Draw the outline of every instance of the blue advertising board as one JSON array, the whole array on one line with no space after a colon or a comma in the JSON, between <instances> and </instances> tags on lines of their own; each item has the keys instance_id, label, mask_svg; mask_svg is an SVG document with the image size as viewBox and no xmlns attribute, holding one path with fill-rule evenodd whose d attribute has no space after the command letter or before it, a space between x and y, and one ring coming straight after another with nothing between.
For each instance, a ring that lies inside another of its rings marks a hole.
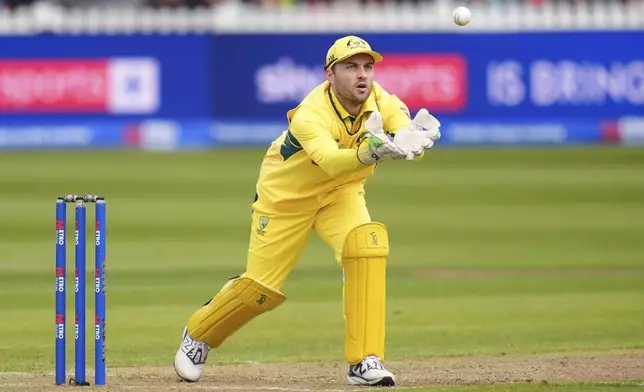
<instances>
[{"instance_id":1,"label":"blue advertising board","mask_svg":"<svg viewBox=\"0 0 644 392\"><path fill-rule=\"evenodd\" d=\"M0 148L85 148L89 147L166 149L250 145L265 146L286 127L286 112L297 105L313 87L324 80L323 63L329 46L340 36L331 34L220 34L214 35L125 35L0 37ZM424 106L442 122L443 145L544 144L594 143L603 140L641 140L644 105L644 32L630 31L579 32L396 34L362 34L386 59L376 66L376 80L407 103L413 113Z\"/></svg>"},{"instance_id":2,"label":"blue advertising board","mask_svg":"<svg viewBox=\"0 0 644 392\"><path fill-rule=\"evenodd\" d=\"M527 116L557 119L584 118L610 118L644 112L644 32L576 32L461 34L362 34L374 49L384 55L385 61L377 65L375 79L400 97L413 108L425 107L444 118L474 119L497 118L521 119ZM324 77L322 68L327 49L339 36L327 34L278 34L274 35L221 35L214 40L214 53L226 53L214 63L214 115L219 118L283 119L286 111L295 106L311 87L322 81Z\"/></svg>"}]
</instances>

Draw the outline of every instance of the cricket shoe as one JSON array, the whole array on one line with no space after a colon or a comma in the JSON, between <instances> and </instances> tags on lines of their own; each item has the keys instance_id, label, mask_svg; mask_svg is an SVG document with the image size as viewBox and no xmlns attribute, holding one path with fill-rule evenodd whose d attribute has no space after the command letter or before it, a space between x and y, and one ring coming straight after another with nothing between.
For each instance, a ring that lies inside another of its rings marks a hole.
<instances>
[{"instance_id":1,"label":"cricket shoe","mask_svg":"<svg viewBox=\"0 0 644 392\"><path fill-rule=\"evenodd\" d=\"M177 375L187 382L195 382L199 380L210 349L209 344L192 339L185 328L184 330L181 344L175 356L174 363L174 368Z\"/></svg>"},{"instance_id":2,"label":"cricket shoe","mask_svg":"<svg viewBox=\"0 0 644 392\"><path fill-rule=\"evenodd\" d=\"M366 357L360 362L354 365L349 365L348 376L347 378L350 385L377 386L394 386L395 382L394 375L385 369L381 360L376 356L372 355Z\"/></svg>"}]
</instances>

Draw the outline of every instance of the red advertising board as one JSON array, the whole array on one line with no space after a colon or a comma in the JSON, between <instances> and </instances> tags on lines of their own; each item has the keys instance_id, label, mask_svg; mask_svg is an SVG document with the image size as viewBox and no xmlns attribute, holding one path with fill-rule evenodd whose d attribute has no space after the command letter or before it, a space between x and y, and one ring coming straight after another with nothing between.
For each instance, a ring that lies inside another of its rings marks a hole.
<instances>
[{"instance_id":1,"label":"red advertising board","mask_svg":"<svg viewBox=\"0 0 644 392\"><path fill-rule=\"evenodd\" d=\"M0 65L0 110L6 112L105 112L108 102L108 60L1 60Z\"/></svg>"},{"instance_id":2,"label":"red advertising board","mask_svg":"<svg viewBox=\"0 0 644 392\"><path fill-rule=\"evenodd\" d=\"M160 107L160 74L158 61L152 58L110 58L108 59L22 59L0 60L0 112L9 113L94 113L98 114L113 113L130 113L134 114L153 113Z\"/></svg>"},{"instance_id":3,"label":"red advertising board","mask_svg":"<svg viewBox=\"0 0 644 392\"><path fill-rule=\"evenodd\" d=\"M467 101L467 64L465 58L457 54L382 54L386 60L376 66L375 79L389 92L396 95L411 108L426 108L430 110L439 110L443 112L459 112L465 109Z\"/></svg>"}]
</instances>

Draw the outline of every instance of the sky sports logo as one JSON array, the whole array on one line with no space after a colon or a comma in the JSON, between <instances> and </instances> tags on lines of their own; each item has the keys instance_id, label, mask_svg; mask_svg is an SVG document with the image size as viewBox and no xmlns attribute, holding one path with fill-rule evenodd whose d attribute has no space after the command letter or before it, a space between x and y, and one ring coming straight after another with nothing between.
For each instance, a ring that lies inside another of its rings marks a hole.
<instances>
[{"instance_id":1,"label":"sky sports logo","mask_svg":"<svg viewBox=\"0 0 644 392\"><path fill-rule=\"evenodd\" d=\"M431 111L453 113L464 111L467 104L467 94L468 84L466 59L461 54L443 53L424 54L420 53L406 54L384 53L384 60L375 66L374 80L389 92L396 95L411 109L426 108ZM292 57L284 56L274 63L264 64L257 69L254 76L256 100L262 104L296 104L320 83L324 81L324 75L317 66L296 62Z\"/></svg>"},{"instance_id":2,"label":"sky sports logo","mask_svg":"<svg viewBox=\"0 0 644 392\"><path fill-rule=\"evenodd\" d=\"M152 58L114 58L110 59L78 59L0 60L0 112L9 113L99 113L148 114L156 112L160 105L160 72L158 62Z\"/></svg>"},{"instance_id":3,"label":"sky sports logo","mask_svg":"<svg viewBox=\"0 0 644 392\"><path fill-rule=\"evenodd\" d=\"M459 112L465 109L467 102L467 63L465 58L458 54L385 54L383 62L377 64L375 68L375 79L389 92L396 95L409 107L413 109L426 108L431 111L448 112Z\"/></svg>"}]
</instances>

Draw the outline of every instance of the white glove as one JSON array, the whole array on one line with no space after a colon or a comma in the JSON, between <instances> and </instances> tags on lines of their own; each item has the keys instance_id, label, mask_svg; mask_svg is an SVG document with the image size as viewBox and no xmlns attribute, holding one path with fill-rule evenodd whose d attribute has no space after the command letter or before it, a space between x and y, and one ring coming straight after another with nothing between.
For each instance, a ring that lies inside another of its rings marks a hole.
<instances>
[{"instance_id":1,"label":"white glove","mask_svg":"<svg viewBox=\"0 0 644 392\"><path fill-rule=\"evenodd\" d=\"M368 133L358 147L358 159L364 164L369 165L377 163L384 160L391 159L391 160L404 158L409 153L393 143L385 133L382 127L383 123L382 118L379 112L374 111L365 123L365 127Z\"/></svg>"},{"instance_id":2,"label":"white glove","mask_svg":"<svg viewBox=\"0 0 644 392\"><path fill-rule=\"evenodd\" d=\"M430 149L436 140L440 139L441 135L439 128L441 123L425 109L421 109L414 118L409 128L401 129L395 132L394 143L399 147L407 152L405 159L409 160L413 160L418 156L423 154L425 150Z\"/></svg>"}]
</instances>

